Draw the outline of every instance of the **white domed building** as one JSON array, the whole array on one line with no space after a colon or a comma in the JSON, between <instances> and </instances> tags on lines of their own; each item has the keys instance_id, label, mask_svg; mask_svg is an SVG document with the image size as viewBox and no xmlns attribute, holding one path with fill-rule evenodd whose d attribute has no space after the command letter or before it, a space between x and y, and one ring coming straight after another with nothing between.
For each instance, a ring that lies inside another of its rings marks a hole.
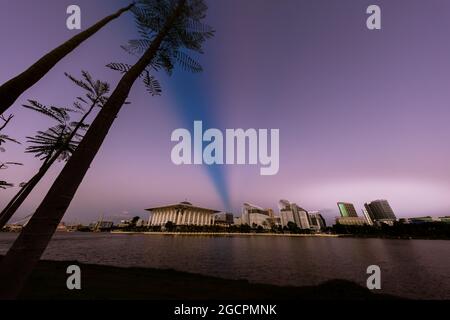
<instances>
[{"instance_id":1,"label":"white domed building","mask_svg":"<svg viewBox=\"0 0 450 320\"><path fill-rule=\"evenodd\" d=\"M169 221L176 225L181 226L185 225L204 226L214 225L214 215L220 211L195 206L189 202L185 201L177 204L145 209L150 212L148 226L165 226Z\"/></svg>"}]
</instances>

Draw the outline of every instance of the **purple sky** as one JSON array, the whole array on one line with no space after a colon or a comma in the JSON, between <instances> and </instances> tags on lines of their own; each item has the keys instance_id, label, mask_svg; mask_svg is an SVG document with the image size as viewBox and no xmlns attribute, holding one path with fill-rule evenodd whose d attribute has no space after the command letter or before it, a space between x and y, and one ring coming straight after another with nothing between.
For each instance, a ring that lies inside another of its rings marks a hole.
<instances>
[{"instance_id":1,"label":"purple sky","mask_svg":"<svg viewBox=\"0 0 450 320\"><path fill-rule=\"evenodd\" d=\"M201 61L206 72L187 78L205 84L205 92L191 92L190 103L200 97L207 96L209 120L212 116L218 128L280 128L280 170L278 176L260 177L258 166L227 166L222 172L233 211L239 213L242 202L249 202L276 209L278 200L284 197L310 210L322 210L328 219L338 215L336 201L354 202L359 212L364 202L382 198L388 199L397 216L432 215L450 215L450 127L448 123L450 116L450 2L435 0L362 1L229 0L210 2L209 21L217 31L216 37L208 43ZM156 98L149 96L140 83L136 83L129 98L132 104L124 107L67 213L65 221L88 222L100 216L145 215L145 208L189 199L197 205L224 209L223 198L204 166L174 166L170 159L170 134L175 128L185 127L184 100L177 96L183 81L160 74L164 95ZM39 161L24 153L25 137L45 128L49 121L19 106L29 98L56 105L69 104L81 92L64 78L64 71L79 75L81 69L89 70L94 77L116 84L120 75L103 67L110 62L134 62L120 47L135 33L131 14L126 14L106 27L58 64L45 78L22 96L10 111L16 116L6 132L24 142L23 146L7 145L7 152L0 155L2 161L22 161L26 166L2 171L2 179L20 182L29 178L39 166ZM66 6L76 3L82 8L82 26L87 27L129 1L2 0L0 6L0 84L22 71L48 51L75 34L65 28ZM39 203L63 164L58 164L18 213L18 217L31 213ZM369 31L365 26L365 10L369 4L379 4L382 9L382 31ZM0 192L0 203L4 204L16 192L15 188Z\"/></svg>"}]
</instances>

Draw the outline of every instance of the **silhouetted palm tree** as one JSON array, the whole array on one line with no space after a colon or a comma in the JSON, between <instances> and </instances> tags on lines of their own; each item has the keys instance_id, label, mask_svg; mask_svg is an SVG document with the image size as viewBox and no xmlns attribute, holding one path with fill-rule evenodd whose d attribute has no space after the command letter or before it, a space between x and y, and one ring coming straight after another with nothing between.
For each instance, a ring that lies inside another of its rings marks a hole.
<instances>
[{"instance_id":1,"label":"silhouetted palm tree","mask_svg":"<svg viewBox=\"0 0 450 320\"><path fill-rule=\"evenodd\" d=\"M37 157L41 159L46 164L56 152L60 152L58 159L62 161L64 160L68 160L80 141L70 139L72 131L72 127L66 123L62 125L59 125L49 128L46 132L40 131L33 137L26 137L28 138L27 142L31 144L26 150L27 153L35 153ZM77 135L78 139L82 135Z\"/></svg>"},{"instance_id":2,"label":"silhouetted palm tree","mask_svg":"<svg viewBox=\"0 0 450 320\"><path fill-rule=\"evenodd\" d=\"M212 29L201 22L206 16L207 7L203 0L141 0L138 7L133 8L136 17L136 21L146 50L135 65L126 68L124 75L109 99L93 122L82 141L53 184L46 196L1 263L0 268L0 298L10 299L17 297L26 280L44 252L80 184L125 101L134 83L139 77L143 77L145 83L156 95L158 91L153 89L154 78L150 77L150 71L154 69L158 70L162 68L171 71L176 63L180 63L185 67L190 66L185 49L200 52L203 42L214 34Z\"/></svg>"},{"instance_id":3,"label":"silhouetted palm tree","mask_svg":"<svg viewBox=\"0 0 450 320\"><path fill-rule=\"evenodd\" d=\"M133 3L128 6L117 11L116 13L106 17L84 31L78 34L58 47L54 49L40 59L25 71L7 82L0 86L0 114L4 113L17 99L18 97L35 84L61 60L70 53L82 43L110 22L114 20L133 7L135 3Z\"/></svg>"},{"instance_id":4,"label":"silhouetted palm tree","mask_svg":"<svg viewBox=\"0 0 450 320\"><path fill-rule=\"evenodd\" d=\"M0 214L0 230L3 228L23 203L35 187L41 180L53 164L58 160L67 161L75 150L82 136L78 131L88 129L86 120L97 107L101 108L106 102L109 97L105 96L109 93L109 84L98 80L94 81L88 72L82 70L82 79L80 80L66 73L66 76L74 83L86 91L85 97L78 97L71 108L48 107L43 105L36 101L30 100L28 105L23 106L45 115L55 120L58 124L50 128L45 132L40 131L33 137L28 137L28 141L31 145L27 147L26 152L33 153L43 161L39 170L28 182L24 183L19 191L10 201ZM70 117L69 113L76 113L82 113L82 118L77 122L70 122Z\"/></svg>"}]
</instances>

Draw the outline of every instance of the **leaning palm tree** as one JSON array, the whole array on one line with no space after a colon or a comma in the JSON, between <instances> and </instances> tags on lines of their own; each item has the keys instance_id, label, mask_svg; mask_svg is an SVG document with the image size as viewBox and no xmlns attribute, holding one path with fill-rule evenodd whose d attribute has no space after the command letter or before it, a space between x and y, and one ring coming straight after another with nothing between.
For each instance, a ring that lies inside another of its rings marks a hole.
<instances>
[{"instance_id":1,"label":"leaning palm tree","mask_svg":"<svg viewBox=\"0 0 450 320\"><path fill-rule=\"evenodd\" d=\"M86 92L84 97L78 97L71 108L49 107L31 99L24 107L40 113L56 121L56 125L50 128L44 132L40 131L33 137L27 137L30 144L25 151L34 154L43 162L37 173L27 182L22 184L21 188L6 206L0 214L0 231L20 207L53 164L58 160L63 161L67 161L75 150L82 137L80 131L88 129L87 119L96 108L101 108L106 102L109 97L105 96L109 93L109 84L98 80L94 81L90 74L86 71L82 71L82 79L78 79L66 73L66 76L74 83ZM76 122L70 122L70 113L82 113L81 119Z\"/></svg>"},{"instance_id":2,"label":"leaning palm tree","mask_svg":"<svg viewBox=\"0 0 450 320\"><path fill-rule=\"evenodd\" d=\"M155 80L149 73L154 70L164 69L171 71L178 62L185 67L189 67L194 60L187 55L186 51L202 52L202 44L213 35L213 30L201 22L206 16L207 7L203 0L142 0L137 7L133 8L140 34L144 51L137 62L132 66L126 66L123 76L113 93L88 130L85 136L55 181L44 199L37 209L35 213L3 259L0 266L0 298L12 299L17 297L26 281L45 250L91 164L102 144L136 80L141 76L146 84L156 95L160 90L154 88ZM201 70L190 68L194 71Z\"/></svg>"},{"instance_id":3,"label":"leaning palm tree","mask_svg":"<svg viewBox=\"0 0 450 320\"><path fill-rule=\"evenodd\" d=\"M14 214L27 197L42 178L56 159L67 160L75 149L79 141L75 139L70 140L72 130L68 124L64 123L50 128L44 132L40 130L34 137L27 137L30 144L26 149L26 153L34 153L36 157L40 158L42 164L40 168L30 181L21 184L20 189L3 210L0 214L0 229L2 229ZM54 156L56 153L60 153L59 157Z\"/></svg>"},{"instance_id":4,"label":"leaning palm tree","mask_svg":"<svg viewBox=\"0 0 450 320\"><path fill-rule=\"evenodd\" d=\"M61 60L70 53L82 43L101 29L110 22L118 18L125 12L130 10L134 6L134 2L130 5L119 10L115 13L106 17L84 31L78 34L50 52L45 55L25 71L0 86L0 114L7 110L18 98L18 97L35 84L43 77Z\"/></svg>"}]
</instances>

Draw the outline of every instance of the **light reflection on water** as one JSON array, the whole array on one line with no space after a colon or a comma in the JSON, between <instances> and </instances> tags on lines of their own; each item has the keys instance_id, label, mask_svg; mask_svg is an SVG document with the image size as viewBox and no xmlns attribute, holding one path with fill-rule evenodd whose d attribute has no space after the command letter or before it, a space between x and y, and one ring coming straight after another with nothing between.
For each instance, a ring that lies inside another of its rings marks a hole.
<instances>
[{"instance_id":1,"label":"light reflection on water","mask_svg":"<svg viewBox=\"0 0 450 320\"><path fill-rule=\"evenodd\" d=\"M428 299L450 299L450 241L426 240L399 240L304 237L300 238L282 237L223 237L101 234L83 233L57 233L44 255L44 259L55 260L75 260L86 263L111 265L125 267L135 266L139 267L166 268L233 279L247 279L253 282L295 286L314 285L330 279L348 279L364 285L367 278L366 270L369 265L380 265L382 272L382 292L406 297ZM13 234L0 233L0 254L4 254L17 235Z\"/></svg>"}]
</instances>

